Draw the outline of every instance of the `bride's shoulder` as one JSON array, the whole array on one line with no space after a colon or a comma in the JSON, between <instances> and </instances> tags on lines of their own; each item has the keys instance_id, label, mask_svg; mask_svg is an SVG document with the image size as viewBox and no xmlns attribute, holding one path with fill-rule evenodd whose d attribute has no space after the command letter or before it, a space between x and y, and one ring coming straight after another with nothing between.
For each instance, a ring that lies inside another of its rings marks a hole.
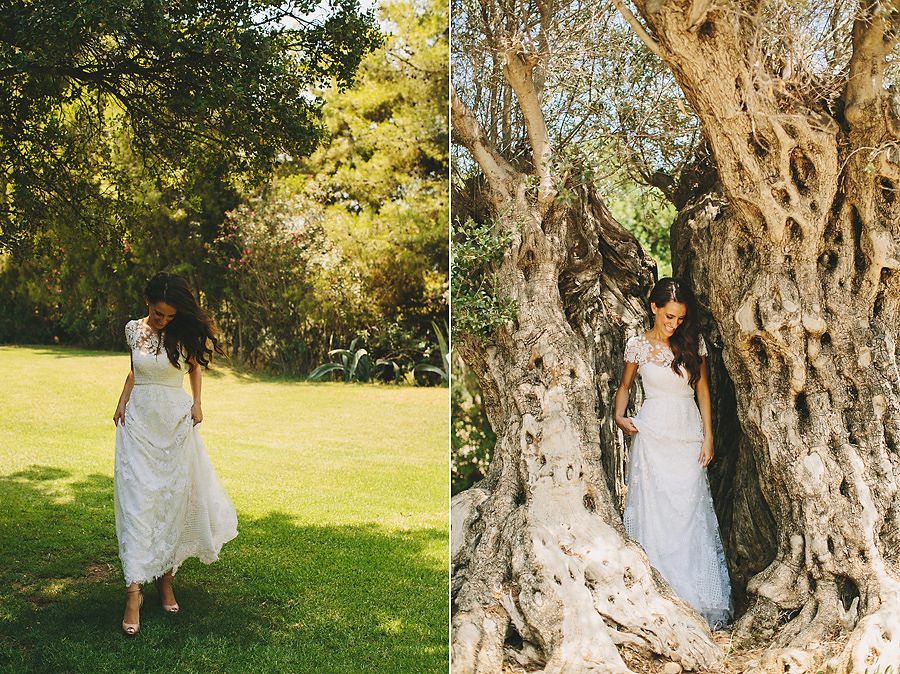
<instances>
[{"instance_id":1,"label":"bride's shoulder","mask_svg":"<svg viewBox=\"0 0 900 674\"><path fill-rule=\"evenodd\" d=\"M125 324L125 335L129 346L133 348L137 342L139 337L144 333L144 329L145 327L142 319L133 319Z\"/></svg>"},{"instance_id":2,"label":"bride's shoulder","mask_svg":"<svg viewBox=\"0 0 900 674\"><path fill-rule=\"evenodd\" d=\"M625 361L640 364L646 361L650 353L651 349L650 343L644 334L639 334L628 339L625 346Z\"/></svg>"}]
</instances>

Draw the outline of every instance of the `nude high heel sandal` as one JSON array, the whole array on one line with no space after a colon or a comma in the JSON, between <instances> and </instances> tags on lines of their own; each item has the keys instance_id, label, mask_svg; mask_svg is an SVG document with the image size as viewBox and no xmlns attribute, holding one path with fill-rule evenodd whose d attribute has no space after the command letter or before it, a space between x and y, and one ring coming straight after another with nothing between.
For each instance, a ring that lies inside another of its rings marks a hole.
<instances>
[{"instance_id":1,"label":"nude high heel sandal","mask_svg":"<svg viewBox=\"0 0 900 674\"><path fill-rule=\"evenodd\" d=\"M125 634L129 636L133 636L139 631L140 623L126 623L123 619L122 628ZM142 587L135 590L126 590L126 594L140 593L140 598L139 611L142 606L144 598Z\"/></svg>"},{"instance_id":2,"label":"nude high heel sandal","mask_svg":"<svg viewBox=\"0 0 900 674\"><path fill-rule=\"evenodd\" d=\"M160 599L162 607L166 612L174 614L179 612L179 606L177 603L169 604L162 603L162 599ZM161 598L161 584L162 578L157 578L155 582L157 590Z\"/></svg>"}]
</instances>

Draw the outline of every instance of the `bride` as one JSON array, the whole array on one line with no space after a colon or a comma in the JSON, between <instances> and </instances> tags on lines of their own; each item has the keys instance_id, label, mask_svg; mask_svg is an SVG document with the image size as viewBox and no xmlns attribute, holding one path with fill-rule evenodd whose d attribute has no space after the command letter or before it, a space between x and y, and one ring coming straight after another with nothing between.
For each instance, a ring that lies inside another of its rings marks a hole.
<instances>
[{"instance_id":1,"label":"bride","mask_svg":"<svg viewBox=\"0 0 900 674\"><path fill-rule=\"evenodd\" d=\"M144 599L141 584L155 579L163 609L172 614L179 610L172 588L172 575L187 557L197 557L206 564L215 561L223 544L237 536L235 508L208 459L197 425L203 420L201 405L201 368L208 366L214 351L224 354L217 341L211 317L200 307L183 277L162 271L149 281L144 291L149 316L129 322L124 329L131 352L131 366L113 418L116 428L115 474L115 507L117 535L127 590L127 600L122 630L130 636L139 631L139 611ZM188 395L182 386L185 369L188 373L192 395Z\"/></svg>"},{"instance_id":2,"label":"bride","mask_svg":"<svg viewBox=\"0 0 900 674\"><path fill-rule=\"evenodd\" d=\"M680 597L691 603L712 627L725 625L732 617L730 583L705 468L714 456L710 398L705 359L708 351L697 326L694 297L682 280L667 277L656 284L649 297L654 326L642 335L630 338L625 346L625 366L615 399L615 423L625 432L634 436L629 457L628 488L623 519L627 532L643 546L650 561ZM625 417L635 373L640 373L646 400L634 418Z\"/></svg>"}]
</instances>

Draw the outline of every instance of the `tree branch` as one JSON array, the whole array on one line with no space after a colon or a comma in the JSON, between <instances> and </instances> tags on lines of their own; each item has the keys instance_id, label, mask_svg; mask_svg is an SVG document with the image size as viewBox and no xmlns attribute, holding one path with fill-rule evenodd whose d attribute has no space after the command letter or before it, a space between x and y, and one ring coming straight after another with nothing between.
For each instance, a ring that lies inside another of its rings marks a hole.
<instances>
[{"instance_id":1,"label":"tree branch","mask_svg":"<svg viewBox=\"0 0 900 674\"><path fill-rule=\"evenodd\" d=\"M612 0L614 5L623 17L629 24L644 43L654 54L662 58L661 49L659 45L649 34L641 23L624 3L622 0Z\"/></svg>"},{"instance_id":2,"label":"tree branch","mask_svg":"<svg viewBox=\"0 0 900 674\"><path fill-rule=\"evenodd\" d=\"M538 203L544 206L550 205L557 193L553 181L551 160L552 148L549 139L549 133L532 73L538 59L535 55L526 54L520 41L507 40L507 44L501 51L501 58L506 78L515 93L524 118L533 154L534 173L539 177Z\"/></svg>"},{"instance_id":3,"label":"tree branch","mask_svg":"<svg viewBox=\"0 0 900 674\"><path fill-rule=\"evenodd\" d=\"M883 74L891 41L885 39L889 25L885 18L876 13L877 3L865 2L861 4L861 15L854 21L852 37L852 50L846 92L846 100L845 117L850 124L856 126L873 118L865 113L867 107L882 94L883 87Z\"/></svg>"},{"instance_id":4,"label":"tree branch","mask_svg":"<svg viewBox=\"0 0 900 674\"><path fill-rule=\"evenodd\" d=\"M517 173L499 154L494 146L488 139L481 125L471 111L459 97L455 87L451 85L451 122L456 134L462 143L466 147L485 174L493 190L502 200L507 201L512 197L508 184L509 180Z\"/></svg>"}]
</instances>

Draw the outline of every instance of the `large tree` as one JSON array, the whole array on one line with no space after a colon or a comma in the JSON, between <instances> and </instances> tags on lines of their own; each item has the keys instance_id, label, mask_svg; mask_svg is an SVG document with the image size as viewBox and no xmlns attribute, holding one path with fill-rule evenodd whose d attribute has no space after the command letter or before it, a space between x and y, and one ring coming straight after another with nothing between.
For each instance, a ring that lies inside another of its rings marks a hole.
<instances>
[{"instance_id":1,"label":"large tree","mask_svg":"<svg viewBox=\"0 0 900 674\"><path fill-rule=\"evenodd\" d=\"M95 224L117 201L115 164L95 151L114 119L125 119L136 151L155 178L166 185L202 165L210 154L227 161L233 174L264 176L282 155L306 155L314 149L321 134L320 101L309 93L311 88L334 80L342 86L349 84L361 58L379 41L373 15L360 13L357 0L334 0L320 8L315 0L204 0L132 2L128 0L50 0L43 2L16 0L4 4L0 29L0 246L11 248L26 244L47 218L60 213L84 225Z\"/></svg>"},{"instance_id":2,"label":"large tree","mask_svg":"<svg viewBox=\"0 0 900 674\"><path fill-rule=\"evenodd\" d=\"M735 629L738 636L778 632L759 668L766 672L823 666L834 672L876 671L900 663L900 499L897 446L900 429L900 374L895 363L900 299L896 188L900 182L900 108L883 78L900 31L900 10L892 3L862 2L855 6L637 0L638 18L621 2L618 9L650 51L667 65L701 123L706 145L678 181L643 170L683 210L673 237L676 269L692 278L711 315L710 330L727 369L715 373L720 402L731 397L742 430L719 444L729 469L716 491L730 499L724 531L733 571L746 574L750 606ZM646 648L691 666L714 656L686 609L660 610L666 588L633 559L613 505L597 508L596 483L616 485L607 462L586 460L593 455L616 456L616 443L600 433L610 414L603 388L595 411L593 383L617 376L616 366L596 367L598 333L612 351L635 321L619 310L626 328L585 331L583 316L602 316L612 293L589 296L597 277L573 285L566 265L597 258L610 270L601 237L571 234L594 229L577 200L559 198L569 179L558 171L549 134L564 94L545 86L555 62L584 52L565 49L575 26L605 27L578 5L538 2L522 11L488 3L469 15L481 18L488 53L506 82L496 92L515 96L519 110L505 119L511 128L519 120L528 140L509 154L489 122L478 124L478 87L453 99L453 128L484 176L481 202L467 189L460 195L515 231L499 269L498 289L519 299L519 318L495 331L489 347L462 339L461 350L485 387L485 403L499 439L488 479L454 499L454 655L462 671L495 671L504 656L544 664L546 671L621 671L625 665L616 650L599 652L607 634L620 648ZM688 625L700 635L695 646L681 636L662 646L657 637L669 625ZM620 276L613 285L621 296L644 288ZM719 429L732 423L725 407L718 406ZM850 637L835 653L826 645L841 635ZM722 196L702 194L715 185Z\"/></svg>"}]
</instances>

